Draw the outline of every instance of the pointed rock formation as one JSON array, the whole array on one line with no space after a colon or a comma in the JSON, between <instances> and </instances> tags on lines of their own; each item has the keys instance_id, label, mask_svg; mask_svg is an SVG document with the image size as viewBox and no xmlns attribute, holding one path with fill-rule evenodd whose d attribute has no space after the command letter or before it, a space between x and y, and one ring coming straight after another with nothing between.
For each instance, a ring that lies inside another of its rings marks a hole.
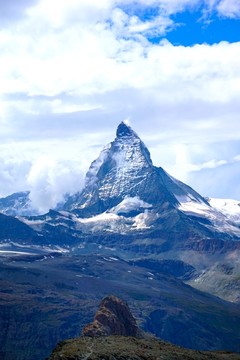
<instances>
[{"instance_id":1,"label":"pointed rock formation","mask_svg":"<svg viewBox=\"0 0 240 360\"><path fill-rule=\"evenodd\" d=\"M174 209L179 205L179 201L187 198L200 203L208 203L204 198L188 186L170 176L161 168L155 167L152 162L149 151L137 134L126 124L122 122L117 128L115 140L105 147L97 159L93 161L86 175L85 186L82 192L76 194L70 197L64 206L64 210L76 212L81 217L96 215L109 210L119 204L127 197L132 198L137 197L155 207L163 209Z\"/></svg>"},{"instance_id":2,"label":"pointed rock formation","mask_svg":"<svg viewBox=\"0 0 240 360\"><path fill-rule=\"evenodd\" d=\"M159 360L157 359L180 360L239 360L239 354L228 352L210 352L196 351L179 347L163 341L154 337L150 334L144 333L137 327L136 322L131 313L126 303L114 296L108 296L103 299L97 312L93 323L86 326L83 331L82 336L76 339L66 340L59 343L52 353L48 360L138 360Z\"/></svg>"},{"instance_id":3,"label":"pointed rock formation","mask_svg":"<svg viewBox=\"0 0 240 360\"><path fill-rule=\"evenodd\" d=\"M121 122L118 127L117 130L116 134L117 138L128 136L134 136L138 137L136 133L131 129L131 127L124 122Z\"/></svg>"},{"instance_id":4,"label":"pointed rock formation","mask_svg":"<svg viewBox=\"0 0 240 360\"><path fill-rule=\"evenodd\" d=\"M99 309L96 314L93 323L86 325L82 333L83 336L87 336L94 337L115 335L136 337L138 338L143 337L143 331L138 328L136 321L131 313L129 308L127 304L118 298L112 295L104 298L100 304Z\"/></svg>"}]
</instances>

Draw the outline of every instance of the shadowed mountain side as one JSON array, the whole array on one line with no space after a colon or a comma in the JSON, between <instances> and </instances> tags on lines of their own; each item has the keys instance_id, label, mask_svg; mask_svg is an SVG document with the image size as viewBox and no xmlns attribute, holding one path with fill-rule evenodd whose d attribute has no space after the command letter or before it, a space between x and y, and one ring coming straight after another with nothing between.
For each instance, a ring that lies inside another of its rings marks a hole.
<instances>
[{"instance_id":1,"label":"shadowed mountain side","mask_svg":"<svg viewBox=\"0 0 240 360\"><path fill-rule=\"evenodd\" d=\"M239 327L240 317L240 308L235 305L194 289L171 276L131 264L118 258L112 256L67 256L49 257L19 256L1 259L0 268L0 316L1 320L0 335L0 359L8 360L12 359L23 360L44 359L60 340L77 337L85 326L92 321L101 299L109 294L122 298L128 303L141 328L177 345L200 350L208 350L225 349L233 351L240 351L240 331Z\"/></svg>"}]
</instances>

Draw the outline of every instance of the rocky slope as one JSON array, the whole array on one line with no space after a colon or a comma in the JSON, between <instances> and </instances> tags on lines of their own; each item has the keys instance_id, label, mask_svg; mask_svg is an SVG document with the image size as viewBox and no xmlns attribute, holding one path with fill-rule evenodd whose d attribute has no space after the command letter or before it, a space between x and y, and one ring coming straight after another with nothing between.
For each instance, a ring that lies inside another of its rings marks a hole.
<instances>
[{"instance_id":1,"label":"rocky slope","mask_svg":"<svg viewBox=\"0 0 240 360\"><path fill-rule=\"evenodd\" d=\"M181 348L159 340L155 339L148 340L144 339L138 339L130 337L114 336L107 337L91 338L84 337L72 340L65 341L59 344L52 354L49 360L120 360L191 360L240 360L240 355L239 354L227 352L209 352L195 351Z\"/></svg>"},{"instance_id":2,"label":"rocky slope","mask_svg":"<svg viewBox=\"0 0 240 360\"><path fill-rule=\"evenodd\" d=\"M48 360L103 360L151 360L166 359L170 360L175 359L189 359L202 360L207 359L218 360L223 359L227 360L240 359L240 354L229 353L225 352L211 353L187 350L156 339L143 333L137 327L136 322L131 313L127 305L119 299L113 296L109 296L102 300L102 301L92 324L86 326L83 331L83 336L77 339L61 342L53 352Z\"/></svg>"},{"instance_id":3,"label":"rocky slope","mask_svg":"<svg viewBox=\"0 0 240 360\"><path fill-rule=\"evenodd\" d=\"M52 254L47 257L44 253L40 259L38 255L17 255L9 257L0 256L0 316L1 320L0 335L0 360L26 360L45 359L60 340L77 337L85 326L92 321L98 305L103 297L112 294L123 299L128 303L133 312L138 324L142 329L179 346L201 350L220 350L240 351L240 308L236 305L199 291L185 284L168 273L169 269L165 262L158 267L154 264L155 270L129 263L111 255L94 255L80 256L58 255ZM181 277L185 270L177 265L175 274Z\"/></svg>"},{"instance_id":4,"label":"rocky slope","mask_svg":"<svg viewBox=\"0 0 240 360\"><path fill-rule=\"evenodd\" d=\"M10 215L14 216L19 215L23 216L26 215L33 215L37 212L33 210L29 196L30 192L28 191L23 191L25 192L20 192L12 194L3 198L0 198L0 212L4 213L6 215Z\"/></svg>"},{"instance_id":5,"label":"rocky slope","mask_svg":"<svg viewBox=\"0 0 240 360\"><path fill-rule=\"evenodd\" d=\"M101 301L98 311L95 316L93 323L89 324L85 326L82 332L83 336L88 336L93 337L115 335L125 336L142 337L143 333L138 327L135 320L130 311L128 305L118 298L114 296L108 296Z\"/></svg>"},{"instance_id":6,"label":"rocky slope","mask_svg":"<svg viewBox=\"0 0 240 360\"><path fill-rule=\"evenodd\" d=\"M47 356L49 348L61 339L78 335L93 314L92 310L103 296L109 293L121 296L134 306L145 329L166 340L181 346L202 350L225 349L239 352L239 307L187 286L182 280L189 284L233 302L239 302L240 246L238 203L217 204L204 198L188 186L170 176L164 170L153 165L148 150L136 133L128 125L121 123L118 128L115 139L92 164L87 175L84 190L70 198L63 207L43 215L14 218L0 213L0 247L1 287L0 306L2 325L0 329L1 359L31 360L39 356ZM233 215L227 216L229 205ZM56 257L56 252L65 255Z\"/></svg>"},{"instance_id":7,"label":"rocky slope","mask_svg":"<svg viewBox=\"0 0 240 360\"><path fill-rule=\"evenodd\" d=\"M138 339L131 337L115 336L92 338L82 337L77 339L64 341L58 345L48 360L120 360L191 360L240 360L240 354L236 354L228 352L211 352L195 351L181 348L159 340L155 339L148 340L144 339Z\"/></svg>"},{"instance_id":8,"label":"rocky slope","mask_svg":"<svg viewBox=\"0 0 240 360\"><path fill-rule=\"evenodd\" d=\"M104 149L96 160L92 163L86 176L86 182L83 191L69 198L64 206L64 210L73 211L79 214L79 216L94 215L101 213L114 207L120 204L126 197L130 198L141 197L142 208L151 208L154 206L168 208L172 208L179 203L178 198L187 198L200 203L207 204L207 201L196 192L188 186L168 175L162 168L158 168L153 165L148 149L135 132L125 123L121 123L117 129L115 140L106 147Z\"/></svg>"},{"instance_id":9,"label":"rocky slope","mask_svg":"<svg viewBox=\"0 0 240 360\"><path fill-rule=\"evenodd\" d=\"M18 219L42 236L36 240L39 245L45 246L47 241L49 246L58 246L75 249L87 244L103 246L108 243L125 257L157 255L184 261L184 251L226 254L232 252L240 252L240 232L239 225L233 221L233 217L229 218L226 214L211 206L208 201L190 187L169 175L161 168L154 166L147 148L139 137L128 125L121 123L117 129L115 140L104 149L96 160L92 163L86 176L85 186L81 192L69 197L65 204L56 211L51 210L44 215ZM191 262L196 257L190 256ZM6 236L4 240L12 238ZM23 243L27 245L28 239Z\"/></svg>"}]
</instances>

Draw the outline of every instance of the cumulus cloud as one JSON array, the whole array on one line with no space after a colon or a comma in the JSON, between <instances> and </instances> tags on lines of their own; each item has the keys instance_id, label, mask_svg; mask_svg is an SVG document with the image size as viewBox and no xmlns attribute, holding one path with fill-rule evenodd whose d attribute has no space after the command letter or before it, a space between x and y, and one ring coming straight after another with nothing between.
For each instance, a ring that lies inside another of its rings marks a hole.
<instances>
[{"instance_id":1,"label":"cumulus cloud","mask_svg":"<svg viewBox=\"0 0 240 360\"><path fill-rule=\"evenodd\" d=\"M0 15L1 23L0 28L4 27L9 25L15 21L22 19L25 15L26 10L29 9L30 6L34 6L36 4L37 0L20 0L22 1L16 0L12 0L9 2L3 1L5 0L0 0L0 6L1 10Z\"/></svg>"},{"instance_id":2,"label":"cumulus cloud","mask_svg":"<svg viewBox=\"0 0 240 360\"><path fill-rule=\"evenodd\" d=\"M219 13L220 14L226 17L233 18L240 18L240 4L238 0L221 0L217 5L217 10Z\"/></svg>"},{"instance_id":3,"label":"cumulus cloud","mask_svg":"<svg viewBox=\"0 0 240 360\"><path fill-rule=\"evenodd\" d=\"M12 159L7 158L5 159L1 157L0 162L0 197L4 197L10 194L18 191L22 191L27 189L26 178L25 178L29 171L31 167L31 163L27 161L21 160L23 161L17 161L16 159Z\"/></svg>"},{"instance_id":4,"label":"cumulus cloud","mask_svg":"<svg viewBox=\"0 0 240 360\"><path fill-rule=\"evenodd\" d=\"M71 166L68 164L60 163L53 158L46 156L42 156L32 165L27 178L28 188L30 191L30 195L29 195L31 202L33 208L38 210L41 213L47 212L51 208L55 208L56 205L64 201L64 195L71 189L70 194L80 191L83 185L83 174L81 169L75 164Z\"/></svg>"},{"instance_id":5,"label":"cumulus cloud","mask_svg":"<svg viewBox=\"0 0 240 360\"><path fill-rule=\"evenodd\" d=\"M80 96L105 93L116 89L130 87L137 88L156 87L162 91L173 82L180 85L177 89L186 85L188 93L199 95L216 97L216 89L219 89L218 95L226 96L227 91L220 91L225 83L225 76L232 79L230 94L237 86L235 70L239 70L234 61L233 54L239 55L239 47L223 43L216 48L205 45L192 49L181 47L175 47L164 41L161 46L149 44L146 33L163 33L174 24L168 16L157 15L149 19L142 19L135 14L130 15L121 8L114 8L114 2L109 0L102 1L94 5L90 2L73 0L69 1L62 0L57 2L43 0L28 10L28 18L20 25L17 33L11 30L0 33L0 42L2 49L0 63L2 71L0 77L0 94L21 92L33 96L57 96L63 94L76 94ZM42 108L37 108L32 98L23 104L30 111L43 111L48 108L50 112L70 112L75 110L77 106L63 105L61 99L56 98L42 103ZM150 1L148 5L156 6L176 12L190 4L190 1ZM210 78L211 82L207 92L198 90L198 85L202 86ZM10 102L10 106L18 107L22 104ZM182 92L175 91L175 97L183 96ZM84 102L77 107L86 107ZM88 107L97 106L87 103ZM116 3L121 7L121 1Z\"/></svg>"},{"instance_id":6,"label":"cumulus cloud","mask_svg":"<svg viewBox=\"0 0 240 360\"><path fill-rule=\"evenodd\" d=\"M177 25L173 20L174 14L188 10L200 9L209 13L231 18L239 16L239 2L232 0L142 0L138 1L114 0L60 0L14 1L1 3L6 22L0 28L0 125L1 153L5 161L11 163L10 168L2 167L2 186L5 194L15 187L17 191L21 186L30 188L33 204L43 210L61 200L64 191L74 192L81 175L76 163L84 172L91 161L97 157L102 146L112 140L118 123L124 119L131 119L131 125L150 148L154 164L163 166L172 174L186 181L196 179L189 174L212 168L222 169L239 153L236 143L239 138L239 124L240 42L232 43L223 42L213 45L203 44L190 47L174 46L165 39L160 42L150 42L150 36L164 36ZM230 153L229 146L220 157L216 143L234 142L234 150ZM15 167L19 172L19 182L11 169L13 164L23 164ZM8 175L12 179L6 184ZM25 170L20 171L19 166Z\"/></svg>"}]
</instances>

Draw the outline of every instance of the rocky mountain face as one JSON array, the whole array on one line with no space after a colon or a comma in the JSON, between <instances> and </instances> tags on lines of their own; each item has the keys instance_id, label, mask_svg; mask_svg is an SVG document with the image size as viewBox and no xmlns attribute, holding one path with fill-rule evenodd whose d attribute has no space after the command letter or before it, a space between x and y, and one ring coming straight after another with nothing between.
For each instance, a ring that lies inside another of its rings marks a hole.
<instances>
[{"instance_id":1,"label":"rocky mountain face","mask_svg":"<svg viewBox=\"0 0 240 360\"><path fill-rule=\"evenodd\" d=\"M190 285L203 289L205 288L228 300L235 301L239 298L236 294L239 288L240 254L240 233L239 222L240 216L238 203L229 201L223 204L209 199L204 198L190 187L167 174L165 170L154 166L147 148L137 134L125 123L121 123L117 128L116 137L113 142L106 146L97 159L92 163L86 176L85 186L81 192L69 197L64 205L57 210L50 210L47 214L36 216L18 217L18 225L22 224L23 234L21 228L17 232L8 231L10 223L14 221L11 217L5 217L2 223L2 243L5 249L11 251L16 249L30 251L33 245L42 251L67 251L75 254L100 253L110 253L120 256L125 259L153 258L159 260L178 260L193 267L199 275L199 282L194 278ZM207 285L208 277L203 277L203 272L220 274L215 271L217 264L228 265L233 262L234 270L227 278L227 282L231 282L230 292L226 292L226 286L220 286L220 281L217 289ZM9 197L13 208L24 210L29 193L24 193L17 196ZM31 236L25 236L26 230ZM17 206L22 203L23 209Z\"/></svg>"},{"instance_id":2,"label":"rocky mountain face","mask_svg":"<svg viewBox=\"0 0 240 360\"><path fill-rule=\"evenodd\" d=\"M125 298L135 309L144 329L167 341L186 347L201 350L225 349L239 351L239 306L233 303L239 303L240 275L240 220L239 203L234 201L219 202L213 199L206 199L189 187L166 173L163 169L154 166L147 148L135 132L122 122L118 127L115 139L90 166L82 192L68 198L63 206L42 215L20 216L28 197L27 193L3 200L0 217L0 267L1 271L0 308L2 324L0 331L1 359L30 360L47 356L48 352L59 340L77 336L91 319L99 299L110 293ZM105 309L85 331L107 334L117 327L118 307ZM6 215L11 207L17 209L17 217ZM94 338L94 343L102 345L101 338ZM135 341L140 347L143 340L139 339ZM129 320L130 328L135 324Z\"/></svg>"},{"instance_id":3,"label":"rocky mountain face","mask_svg":"<svg viewBox=\"0 0 240 360\"><path fill-rule=\"evenodd\" d=\"M218 252L240 251L240 230L238 224L217 209L211 206L208 201L190 187L169 175L166 171L153 165L148 149L137 135L128 125L121 123L117 130L115 140L103 149L99 157L92 163L86 176L85 186L82 191L69 198L62 209L76 215L78 220L78 229L84 234L97 234L97 242L102 244L106 241L112 244L113 234L127 234L128 237L150 239L144 244L136 244L135 239L129 242L127 248L123 245L123 250L141 254L181 250L204 251L213 253ZM122 246L122 240L113 245ZM146 243L151 245L146 247Z\"/></svg>"},{"instance_id":4,"label":"rocky mountain face","mask_svg":"<svg viewBox=\"0 0 240 360\"><path fill-rule=\"evenodd\" d=\"M72 340L68 340L60 343L53 352L48 360L73 360L84 360L88 359L93 360L109 359L124 360L156 360L161 358L170 360L175 359L203 360L206 359L218 360L223 359L228 360L239 359L239 354L227 352L210 353L204 352L187 350L156 339L152 336L142 332L138 328L135 320L129 309L128 305L114 296L109 296L102 300L102 301L92 324L86 326L83 331L82 337Z\"/></svg>"},{"instance_id":5,"label":"rocky mountain face","mask_svg":"<svg viewBox=\"0 0 240 360\"><path fill-rule=\"evenodd\" d=\"M143 255L154 253L160 254L167 251L185 250L215 252L239 251L240 245L240 228L235 216L230 217L218 208L211 206L209 202L190 187L169 175L166 171L153 165L148 149L134 131L126 123L121 123L117 129L115 140L103 149L100 155L91 165L86 175L85 186L81 192L69 197L64 205L56 211L52 210L46 215L23 217L19 219L35 231L50 240L48 245L54 244L67 247L85 242L90 243L90 236L94 242L102 245L106 242L122 248L121 250ZM0 207L2 203L2 212L9 213L9 207L15 212L23 213L30 195L26 193L16 194L4 199L0 199ZM126 234L130 240L127 245L119 238ZM136 244L135 237L146 240ZM116 238L115 245L112 239Z\"/></svg>"},{"instance_id":6,"label":"rocky mountain face","mask_svg":"<svg viewBox=\"0 0 240 360\"><path fill-rule=\"evenodd\" d=\"M86 183L83 191L69 198L64 206L64 210L77 212L80 216L95 215L111 209L119 204L126 198L134 198L138 196L141 199L143 207L156 207L173 208L179 203L178 198L185 197L201 203L207 204L207 201L198 194L191 188L170 176L161 168L158 168L153 165L148 149L135 132L123 122L117 127L116 137L114 141L104 148L99 157L92 163L86 176Z\"/></svg>"},{"instance_id":7,"label":"rocky mountain face","mask_svg":"<svg viewBox=\"0 0 240 360\"><path fill-rule=\"evenodd\" d=\"M3 198L0 198L0 212L1 212L6 215L16 216L17 215L25 216L34 214L34 212L31 206L31 202L29 196L29 191L24 191L26 192L21 192L15 193Z\"/></svg>"},{"instance_id":8,"label":"rocky mountain face","mask_svg":"<svg viewBox=\"0 0 240 360\"><path fill-rule=\"evenodd\" d=\"M114 296L108 296L101 301L98 311L95 316L93 323L86 325L83 330L82 335L87 336L93 337L115 335L125 336L142 337L143 333L138 327L135 320L130 311L128 305L118 298Z\"/></svg>"}]
</instances>

